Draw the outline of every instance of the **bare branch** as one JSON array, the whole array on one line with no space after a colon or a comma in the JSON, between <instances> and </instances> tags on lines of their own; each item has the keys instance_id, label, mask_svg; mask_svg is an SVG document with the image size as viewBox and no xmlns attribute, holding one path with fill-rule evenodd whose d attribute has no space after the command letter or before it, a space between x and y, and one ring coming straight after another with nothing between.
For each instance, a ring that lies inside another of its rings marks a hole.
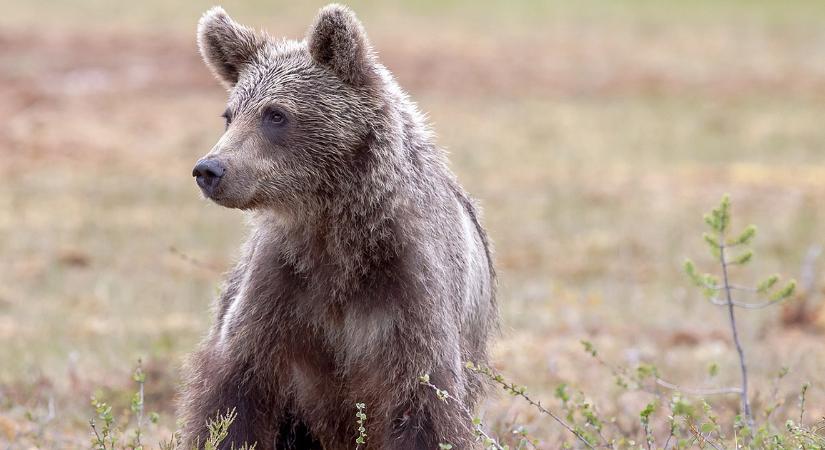
<instances>
[{"instance_id":1,"label":"bare branch","mask_svg":"<svg viewBox=\"0 0 825 450\"><path fill-rule=\"evenodd\" d=\"M719 257L722 267L722 275L725 295L727 303L729 320L732 334L732 338L736 348L739 359L742 385L740 393L743 413L750 429L753 430L754 421L750 405L748 394L748 377L747 366L744 352L739 337L734 313L735 307L732 296L728 273L728 267L725 256L725 245L723 233L720 233L719 246Z\"/></svg>"},{"instance_id":2,"label":"bare branch","mask_svg":"<svg viewBox=\"0 0 825 450\"><path fill-rule=\"evenodd\" d=\"M714 395L735 394L741 395L742 391L740 388L731 387L723 388L686 388L657 377L656 380L657 385L686 394L698 396Z\"/></svg>"},{"instance_id":3,"label":"bare branch","mask_svg":"<svg viewBox=\"0 0 825 450\"><path fill-rule=\"evenodd\" d=\"M742 286L736 285L731 285L727 287L731 288L729 289L740 291L752 293L758 293L757 289L749 287ZM720 291L725 291L725 286L723 285L719 286L705 285L709 289Z\"/></svg>"},{"instance_id":4,"label":"bare branch","mask_svg":"<svg viewBox=\"0 0 825 450\"><path fill-rule=\"evenodd\" d=\"M783 302L787 298L780 298L778 299L770 300L763 302L757 303L753 303L741 302L731 299L730 303L735 307L746 309L762 309L769 306ZM715 297L710 299L709 298L710 303L717 306L728 306L728 300L721 300Z\"/></svg>"}]
</instances>

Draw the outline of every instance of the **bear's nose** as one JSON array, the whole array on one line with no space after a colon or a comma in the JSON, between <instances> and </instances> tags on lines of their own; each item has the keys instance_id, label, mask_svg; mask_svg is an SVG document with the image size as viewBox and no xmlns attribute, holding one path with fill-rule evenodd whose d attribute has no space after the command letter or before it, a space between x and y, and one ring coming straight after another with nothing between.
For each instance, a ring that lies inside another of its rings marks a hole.
<instances>
[{"instance_id":1,"label":"bear's nose","mask_svg":"<svg viewBox=\"0 0 825 450\"><path fill-rule=\"evenodd\" d=\"M225 168L219 161L212 159L205 159L197 162L193 170L192 174L196 179L197 184L207 196L211 196L213 194L225 172Z\"/></svg>"}]
</instances>

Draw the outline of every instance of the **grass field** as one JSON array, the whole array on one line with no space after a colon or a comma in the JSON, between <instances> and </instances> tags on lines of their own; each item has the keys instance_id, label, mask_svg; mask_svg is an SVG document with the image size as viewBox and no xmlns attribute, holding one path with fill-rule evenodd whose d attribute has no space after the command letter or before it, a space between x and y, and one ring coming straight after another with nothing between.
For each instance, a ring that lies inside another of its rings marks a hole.
<instances>
[{"instance_id":1,"label":"grass field","mask_svg":"<svg viewBox=\"0 0 825 450\"><path fill-rule=\"evenodd\" d=\"M736 384L739 373L723 310L707 304L682 274L681 263L687 255L712 269L701 239L702 215L727 191L733 199L736 225L758 224L756 264L733 275L744 283L775 270L796 278L808 249L825 241L825 2L661 2L577 2L354 2L382 59L429 115L461 181L485 207L485 223L495 244L504 330L495 347L495 367L552 407L554 390L561 382L582 390L605 417L620 417L617 426L630 430L649 397L617 388L610 373L582 350L580 340L592 341L611 365L656 364L664 378L684 386L716 387ZM148 374L146 407L161 413L160 425L149 433L154 443L174 429L174 402L181 361L210 324L209 304L244 235L243 216L202 200L190 175L192 165L221 135L225 94L201 63L194 42L195 21L210 4L200 2L4 1L0 2L0 195L0 448L65 448L88 443L89 396L99 391L119 409L128 408L133 366L141 357ZM771 402L772 379L783 365L791 369L776 391L784 402L777 415L796 416L799 385L809 381L807 418L825 416L825 313L815 312L825 296L822 260L807 300L813 315L806 327L781 324L781 308L740 313L756 405ZM300 38L320 3L256 1L223 5L237 20L289 37ZM514 424L525 425L546 449L570 437L516 398L491 396L480 411L495 432L505 436ZM738 405L736 395L713 398L728 424ZM720 375L709 379L707 366L718 362Z\"/></svg>"}]
</instances>

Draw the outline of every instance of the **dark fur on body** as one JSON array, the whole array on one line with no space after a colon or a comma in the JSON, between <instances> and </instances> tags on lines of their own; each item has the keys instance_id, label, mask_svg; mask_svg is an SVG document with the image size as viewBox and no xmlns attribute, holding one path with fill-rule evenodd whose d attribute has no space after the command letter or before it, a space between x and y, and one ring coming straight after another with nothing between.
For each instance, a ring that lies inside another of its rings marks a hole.
<instances>
[{"instance_id":1,"label":"dark fur on body","mask_svg":"<svg viewBox=\"0 0 825 450\"><path fill-rule=\"evenodd\" d=\"M205 440L207 420L234 407L239 414L223 447L257 441L257 449L353 449L356 436L355 402L366 403L367 449L435 449L441 441L462 449L475 446L470 419L458 404L442 402L417 380L423 373L472 411L484 387L480 377L464 369L464 361L487 362L487 344L497 325L493 271L486 238L473 205L448 168L443 151L435 145L423 117L375 57L359 22L347 8L332 4L321 11L305 42L277 41L235 23L218 7L204 14L198 36L204 60L230 92L228 130L206 158L222 162L227 172L210 198L221 205L250 211L251 233L216 305L216 323L187 364L181 407L186 446ZM262 122L262 112L275 108L286 119L275 124Z\"/></svg>"}]
</instances>

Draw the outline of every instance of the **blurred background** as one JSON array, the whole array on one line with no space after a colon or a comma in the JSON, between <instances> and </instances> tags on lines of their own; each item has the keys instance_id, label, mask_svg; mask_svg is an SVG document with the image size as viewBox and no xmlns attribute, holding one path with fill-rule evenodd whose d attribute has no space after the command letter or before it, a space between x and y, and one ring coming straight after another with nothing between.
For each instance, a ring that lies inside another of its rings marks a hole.
<instances>
[{"instance_id":1,"label":"blurred background","mask_svg":"<svg viewBox=\"0 0 825 450\"><path fill-rule=\"evenodd\" d=\"M708 271L715 268L702 240L703 216L727 192L732 196L735 228L757 223L756 262L732 275L743 285L775 271L801 280L800 292L787 306L739 313L756 405L781 400L780 415L794 410L801 383L812 382L807 401L811 418L825 414L825 313L822 308L825 258L815 256L825 236L825 1L520 1L411 1L349 2L362 19L381 58L430 118L461 182L484 205L484 221L495 244L503 325L494 353L495 368L553 407L553 391L561 382L583 392L606 418L625 414L632 423L649 398L617 387L613 375L582 350L581 339L594 343L603 359L616 366L657 365L662 377L683 386L714 387L737 385L738 369L724 310L707 303L681 272L683 259L690 256ZM195 44L195 23L211 1L0 1L0 412L0 447L70 448L88 443L89 397L97 391L121 413L135 387L130 375L140 357L147 374L146 407L162 417L149 442L168 436L175 426L174 403L182 358L193 349L210 322L210 305L246 231L241 214L203 200L190 174L194 162L222 135L225 93L201 62ZM300 40L322 2L255 1L221 2L236 21ZM561 431L510 396L494 395L480 408L486 423L502 437L517 425L526 425L544 448L557 448ZM732 416L739 404L736 395L713 398L721 413ZM773 380L783 366L791 370L778 386ZM720 373L711 378L707 368L715 363Z\"/></svg>"}]
</instances>

